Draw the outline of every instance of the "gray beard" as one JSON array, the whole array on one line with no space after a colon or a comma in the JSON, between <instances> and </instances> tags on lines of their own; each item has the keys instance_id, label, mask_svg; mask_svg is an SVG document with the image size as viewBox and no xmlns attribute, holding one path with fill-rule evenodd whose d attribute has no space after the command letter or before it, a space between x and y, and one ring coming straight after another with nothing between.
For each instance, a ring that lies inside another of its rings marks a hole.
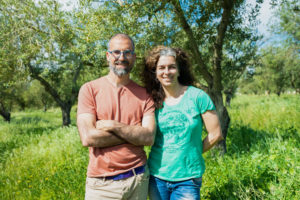
<instances>
[{"instance_id":1,"label":"gray beard","mask_svg":"<svg viewBox=\"0 0 300 200\"><path fill-rule=\"evenodd\" d=\"M118 76L122 76L128 74L130 72L130 68L128 68L122 69L124 68L118 69L114 66L110 65L109 67L111 71L112 70L114 73L115 74Z\"/></svg>"}]
</instances>

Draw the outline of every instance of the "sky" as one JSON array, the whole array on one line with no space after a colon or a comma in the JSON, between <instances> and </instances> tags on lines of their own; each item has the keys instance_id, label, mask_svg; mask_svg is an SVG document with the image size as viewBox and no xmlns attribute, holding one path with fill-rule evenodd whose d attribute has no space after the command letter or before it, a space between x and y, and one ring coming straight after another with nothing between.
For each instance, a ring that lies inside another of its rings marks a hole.
<instances>
[{"instance_id":1,"label":"sky","mask_svg":"<svg viewBox=\"0 0 300 200\"><path fill-rule=\"evenodd\" d=\"M272 20L272 14L274 11L274 9L272 9L270 4L270 0L264 0L263 4L261 6L260 13L258 17L258 21L259 19L261 23L260 24L258 27L258 32L262 35L264 36L261 42L262 44L262 45L272 41L273 40L277 40L275 35L270 31L269 30L271 24L274 23L274 17ZM249 3L254 4L256 0L245 0Z\"/></svg>"},{"instance_id":2,"label":"sky","mask_svg":"<svg viewBox=\"0 0 300 200\"><path fill-rule=\"evenodd\" d=\"M71 10L72 8L77 6L78 2L78 0L58 0L59 3L62 4L64 9L67 10Z\"/></svg>"},{"instance_id":3,"label":"sky","mask_svg":"<svg viewBox=\"0 0 300 200\"><path fill-rule=\"evenodd\" d=\"M264 0L264 2L261 7L260 13L258 17L258 18L261 22L261 23L258 27L259 32L263 34L269 34L268 27L269 23L270 25L270 20L272 13L270 4L270 0ZM256 2L255 1L255 0L246 0L250 3Z\"/></svg>"}]
</instances>

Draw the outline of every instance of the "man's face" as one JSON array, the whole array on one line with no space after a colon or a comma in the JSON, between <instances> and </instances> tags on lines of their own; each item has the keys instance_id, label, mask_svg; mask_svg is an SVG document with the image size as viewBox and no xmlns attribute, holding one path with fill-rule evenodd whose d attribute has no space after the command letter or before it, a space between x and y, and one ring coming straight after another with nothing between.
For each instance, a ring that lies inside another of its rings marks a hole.
<instances>
[{"instance_id":1,"label":"man's face","mask_svg":"<svg viewBox=\"0 0 300 200\"><path fill-rule=\"evenodd\" d=\"M109 52L106 52L106 56L109 64L110 70L112 70L117 76L121 76L129 73L131 70L134 64L136 57L135 53L133 51L133 47L131 42L129 38L116 37L110 41L109 50Z\"/></svg>"}]
</instances>

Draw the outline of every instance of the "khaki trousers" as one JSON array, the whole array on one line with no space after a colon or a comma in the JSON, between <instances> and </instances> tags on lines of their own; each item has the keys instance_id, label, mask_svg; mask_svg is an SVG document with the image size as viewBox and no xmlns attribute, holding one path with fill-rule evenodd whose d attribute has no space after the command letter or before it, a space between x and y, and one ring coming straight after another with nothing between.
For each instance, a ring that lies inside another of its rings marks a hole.
<instances>
[{"instance_id":1,"label":"khaki trousers","mask_svg":"<svg viewBox=\"0 0 300 200\"><path fill-rule=\"evenodd\" d=\"M91 178L87 177L86 182L86 187L85 200L146 200L148 192L149 175L149 171L146 166L145 172L128 178L115 181L111 179L99 178Z\"/></svg>"}]
</instances>

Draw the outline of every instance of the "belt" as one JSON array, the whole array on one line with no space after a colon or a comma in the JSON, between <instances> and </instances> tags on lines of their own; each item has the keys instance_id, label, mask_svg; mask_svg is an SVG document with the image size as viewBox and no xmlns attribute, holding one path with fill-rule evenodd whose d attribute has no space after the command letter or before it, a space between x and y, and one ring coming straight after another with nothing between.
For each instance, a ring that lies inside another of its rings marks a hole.
<instances>
[{"instance_id":1,"label":"belt","mask_svg":"<svg viewBox=\"0 0 300 200\"><path fill-rule=\"evenodd\" d=\"M132 169L129 171L113 176L104 177L107 179L119 180L131 177L135 175L137 175L145 172L145 166L142 166Z\"/></svg>"}]
</instances>

